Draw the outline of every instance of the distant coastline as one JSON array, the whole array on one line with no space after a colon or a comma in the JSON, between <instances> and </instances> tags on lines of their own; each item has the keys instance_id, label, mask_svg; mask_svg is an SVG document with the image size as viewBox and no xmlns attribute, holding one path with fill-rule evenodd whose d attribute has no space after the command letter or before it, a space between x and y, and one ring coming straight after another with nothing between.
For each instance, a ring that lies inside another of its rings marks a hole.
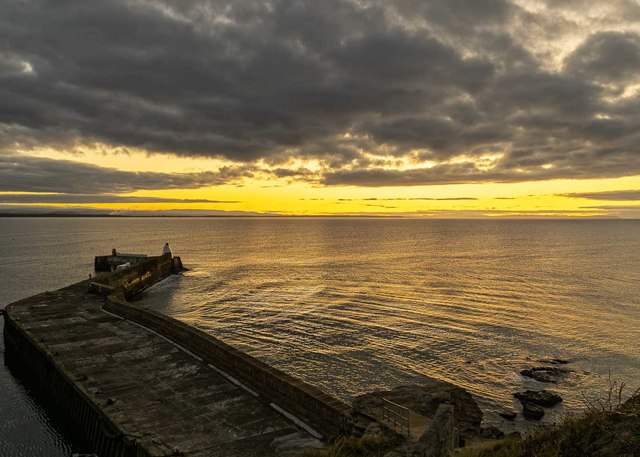
<instances>
[{"instance_id":1,"label":"distant coastline","mask_svg":"<svg viewBox=\"0 0 640 457\"><path fill-rule=\"evenodd\" d=\"M495 221L499 220L506 221L524 220L535 221L567 221L572 220L577 221L594 220L607 221L638 221L640 218L623 218L607 216L603 217L594 216L588 217L573 216L569 217L547 217L533 216L503 217L432 217L410 216L399 214L380 215L366 214L337 214L315 215L275 214L112 214L90 213L0 213L0 218L127 218L245 218L249 219L284 218L309 219L320 219L324 218L339 219L397 219L416 220L420 219L427 220L488 220Z\"/></svg>"}]
</instances>

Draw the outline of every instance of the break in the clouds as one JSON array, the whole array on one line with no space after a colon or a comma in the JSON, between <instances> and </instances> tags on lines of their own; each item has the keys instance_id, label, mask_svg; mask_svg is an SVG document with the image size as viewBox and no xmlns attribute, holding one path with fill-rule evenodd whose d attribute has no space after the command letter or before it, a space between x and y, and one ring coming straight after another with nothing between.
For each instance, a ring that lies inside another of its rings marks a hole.
<instances>
[{"instance_id":1,"label":"break in the clouds","mask_svg":"<svg viewBox=\"0 0 640 457\"><path fill-rule=\"evenodd\" d=\"M140 189L205 186L229 182L229 173L244 173L258 162L271 168L273 175L320 184L369 186L607 177L640 174L640 4L634 0L341 0L235 0L231 1L87 0L4 0L0 17L0 154L13 157L2 161L2 190L78 193L125 192ZM61 150L95 142L116 147L133 147L153 153L226 158L239 168L192 175L134 174L59 163L35 170L39 164L7 166L8 159L45 146ZM313 171L283 167L291 160L314 160L318 165Z\"/></svg>"}]
</instances>

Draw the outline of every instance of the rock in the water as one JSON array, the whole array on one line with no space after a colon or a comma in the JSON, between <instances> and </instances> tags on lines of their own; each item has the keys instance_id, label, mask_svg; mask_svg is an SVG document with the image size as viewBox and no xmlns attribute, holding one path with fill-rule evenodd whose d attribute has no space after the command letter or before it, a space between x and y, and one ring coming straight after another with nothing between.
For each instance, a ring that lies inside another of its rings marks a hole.
<instances>
[{"instance_id":1,"label":"rock in the water","mask_svg":"<svg viewBox=\"0 0 640 457\"><path fill-rule=\"evenodd\" d=\"M517 413L512 411L508 411L508 412L499 413L499 415L505 419L510 420L515 420L516 416L517 418Z\"/></svg>"},{"instance_id":2,"label":"rock in the water","mask_svg":"<svg viewBox=\"0 0 640 457\"><path fill-rule=\"evenodd\" d=\"M523 415L526 419L535 420L539 420L543 418L545 413L541 407L531 403L527 402L522 402L523 408Z\"/></svg>"},{"instance_id":3,"label":"rock in the water","mask_svg":"<svg viewBox=\"0 0 640 457\"><path fill-rule=\"evenodd\" d=\"M482 412L469 392L462 388L446 382L430 379L420 385L401 386L389 391L377 391L356 397L353 403L354 410L375 417L380 416L384 398L404 406L425 417L433 418L440 404L450 404L454 406L454 413L457 426L462 439L479 437L481 432Z\"/></svg>"},{"instance_id":4,"label":"rock in the water","mask_svg":"<svg viewBox=\"0 0 640 457\"><path fill-rule=\"evenodd\" d=\"M482 429L481 434L482 437L488 439L501 439L505 437L505 434L501 430L496 427L492 426L485 428Z\"/></svg>"},{"instance_id":5,"label":"rock in the water","mask_svg":"<svg viewBox=\"0 0 640 457\"><path fill-rule=\"evenodd\" d=\"M561 368L555 367L532 367L534 368L525 369L521 371L521 375L529 377L536 380L540 382L555 383L560 379L566 376L570 371Z\"/></svg>"},{"instance_id":6,"label":"rock in the water","mask_svg":"<svg viewBox=\"0 0 640 457\"><path fill-rule=\"evenodd\" d=\"M514 397L518 398L523 404L528 403L540 406L547 407L551 407L563 401L559 395L545 390L538 391L526 390L528 391L514 393Z\"/></svg>"}]
</instances>

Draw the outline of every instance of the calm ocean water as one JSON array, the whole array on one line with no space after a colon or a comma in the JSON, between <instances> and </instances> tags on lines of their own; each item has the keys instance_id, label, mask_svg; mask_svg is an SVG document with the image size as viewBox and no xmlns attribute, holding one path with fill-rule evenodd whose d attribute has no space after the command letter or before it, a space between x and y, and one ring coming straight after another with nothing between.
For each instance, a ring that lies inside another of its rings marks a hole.
<instances>
[{"instance_id":1,"label":"calm ocean water","mask_svg":"<svg viewBox=\"0 0 640 457\"><path fill-rule=\"evenodd\" d=\"M347 401L359 393L416 382L429 376L459 384L474 394L484 410L487 423L500 425L507 431L514 426L500 422L497 412L518 407L511 394L523 388L543 386L520 376L518 371L551 356L570 359L570 376L552 388L566 399L556 413L582 409L582 397L595 398L608 388L608 375L635 388L640 384L640 228L640 221L452 221L377 219L175 219L171 218L109 219L44 219L0 219L0 306L47 289L54 289L86 277L91 272L93 255L118 250L159 254L166 240L191 270L151 288L139 302L196 326ZM4 367L0 370L0 455L33 455L34 445L42 451L37 455L68 455L79 446L29 395L13 374ZM554 421L558 414L549 414L546 421Z\"/></svg>"}]
</instances>

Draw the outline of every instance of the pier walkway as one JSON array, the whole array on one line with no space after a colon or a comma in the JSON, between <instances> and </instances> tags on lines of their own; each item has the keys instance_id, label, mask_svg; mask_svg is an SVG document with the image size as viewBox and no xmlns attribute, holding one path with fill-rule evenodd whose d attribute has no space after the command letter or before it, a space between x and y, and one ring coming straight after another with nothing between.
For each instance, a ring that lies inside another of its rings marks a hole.
<instances>
[{"instance_id":1,"label":"pier walkway","mask_svg":"<svg viewBox=\"0 0 640 457\"><path fill-rule=\"evenodd\" d=\"M85 430L95 442L99 434L99 455L166 456L170 455L259 457L286 454L287 442L310 442L311 438L245 388L226 377L210 365L156 333L137 324L103 311L104 297L88 293L88 282L82 282L54 292L48 292L14 303L8 307L5 334L8 346L12 344L23 359L41 378L51 379L42 372L54 369L63 374L71 383L53 381L48 387L50 396L71 399L77 392L70 393L69 389L76 389L86 401L79 405L66 405L72 419L85 425ZM274 441L281 444L280 452L272 445ZM93 419L97 414L100 418L97 422Z\"/></svg>"}]
</instances>

